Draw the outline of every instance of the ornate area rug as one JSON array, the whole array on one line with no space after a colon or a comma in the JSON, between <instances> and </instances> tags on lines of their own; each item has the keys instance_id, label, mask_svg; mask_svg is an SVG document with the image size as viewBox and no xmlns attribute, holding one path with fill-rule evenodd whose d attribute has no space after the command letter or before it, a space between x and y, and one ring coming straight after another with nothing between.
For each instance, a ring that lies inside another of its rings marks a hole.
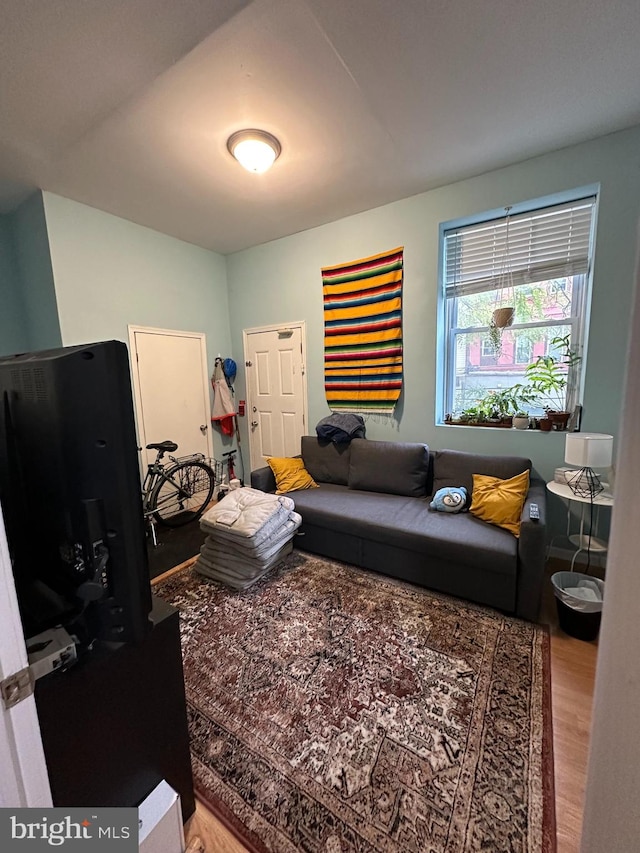
<instances>
[{"instance_id":1,"label":"ornate area rug","mask_svg":"<svg viewBox=\"0 0 640 853\"><path fill-rule=\"evenodd\" d=\"M233 592L187 568L154 587L154 592L180 609L184 662L195 786L199 797L254 851L322 853L464 853L549 853L555 850L555 833L548 632L542 628L362 570L295 551L286 561L247 592Z\"/></svg>"}]
</instances>

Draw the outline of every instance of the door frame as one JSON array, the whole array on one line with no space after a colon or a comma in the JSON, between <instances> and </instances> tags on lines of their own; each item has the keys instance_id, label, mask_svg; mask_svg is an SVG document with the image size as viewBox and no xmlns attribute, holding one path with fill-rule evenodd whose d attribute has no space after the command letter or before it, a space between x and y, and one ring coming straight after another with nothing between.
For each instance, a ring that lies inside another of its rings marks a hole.
<instances>
[{"instance_id":1,"label":"door frame","mask_svg":"<svg viewBox=\"0 0 640 853\"><path fill-rule=\"evenodd\" d=\"M308 429L307 361L306 328L306 320L265 325L243 329L243 353L245 365L248 359L248 339L250 334L291 329L299 329L301 334L301 345L303 400L303 418L305 426ZM250 438L250 418L247 418L247 435L250 454L250 470L253 470L258 461L253 458L252 445ZM252 405L252 390L247 380L247 374L245 369L245 389L247 400L247 413L251 413Z\"/></svg>"},{"instance_id":2,"label":"door frame","mask_svg":"<svg viewBox=\"0 0 640 853\"><path fill-rule=\"evenodd\" d=\"M30 695L7 711L0 699L0 807L51 807L52 799L34 695ZM28 666L28 660L1 508L0 509L0 680Z\"/></svg>"},{"instance_id":3,"label":"door frame","mask_svg":"<svg viewBox=\"0 0 640 853\"><path fill-rule=\"evenodd\" d=\"M138 437L141 447L146 447L147 443L144 427L143 411L139 373L137 367L137 358L133 357L136 352L135 333L152 334L160 336L186 337L198 339L200 343L203 385L203 400L207 414L207 422L208 428L206 432L207 454L209 458L213 458L213 441L210 416L211 401L210 396L210 384L208 363L206 347L206 333L198 332L128 325L130 361L131 365L132 382ZM143 467L143 458L140 454L141 472L147 468L145 463Z\"/></svg>"}]
</instances>

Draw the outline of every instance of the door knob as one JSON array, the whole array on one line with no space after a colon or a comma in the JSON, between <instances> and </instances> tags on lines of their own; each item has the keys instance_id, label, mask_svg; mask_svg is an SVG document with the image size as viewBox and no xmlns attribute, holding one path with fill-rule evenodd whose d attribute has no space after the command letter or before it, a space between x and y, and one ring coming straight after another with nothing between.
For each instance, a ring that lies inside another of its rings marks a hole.
<instances>
[{"instance_id":1,"label":"door knob","mask_svg":"<svg viewBox=\"0 0 640 853\"><path fill-rule=\"evenodd\" d=\"M200 424L200 430L204 435L206 432L208 427L206 424L202 424L201 426Z\"/></svg>"},{"instance_id":2,"label":"door knob","mask_svg":"<svg viewBox=\"0 0 640 853\"><path fill-rule=\"evenodd\" d=\"M251 427L257 427L258 425L258 421L255 421L255 420L251 422Z\"/></svg>"}]
</instances>

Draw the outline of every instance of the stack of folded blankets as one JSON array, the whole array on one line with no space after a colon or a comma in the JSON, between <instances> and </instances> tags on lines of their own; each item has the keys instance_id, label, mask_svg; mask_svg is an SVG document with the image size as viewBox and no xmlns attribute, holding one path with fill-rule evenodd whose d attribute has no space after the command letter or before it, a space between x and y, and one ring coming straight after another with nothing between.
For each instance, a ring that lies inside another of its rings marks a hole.
<instances>
[{"instance_id":1,"label":"stack of folded blankets","mask_svg":"<svg viewBox=\"0 0 640 853\"><path fill-rule=\"evenodd\" d=\"M293 550L292 539L302 520L300 515L294 511L295 507L293 500L287 496L271 494L247 487L233 490L203 515L200 521L201 530L208 534L194 567L199 573L239 590L244 590L261 578L268 570Z\"/></svg>"}]
</instances>

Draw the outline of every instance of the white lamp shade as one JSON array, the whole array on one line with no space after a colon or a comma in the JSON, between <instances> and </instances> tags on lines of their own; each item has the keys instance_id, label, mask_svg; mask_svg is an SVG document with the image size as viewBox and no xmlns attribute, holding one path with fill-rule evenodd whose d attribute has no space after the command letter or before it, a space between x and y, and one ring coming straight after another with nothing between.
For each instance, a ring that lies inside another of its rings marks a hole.
<instances>
[{"instance_id":1,"label":"white lamp shade","mask_svg":"<svg viewBox=\"0 0 640 853\"><path fill-rule=\"evenodd\" d=\"M612 465L613 436L608 434L588 433L567 433L565 447L565 462L571 465L593 468L608 468Z\"/></svg>"}]
</instances>

